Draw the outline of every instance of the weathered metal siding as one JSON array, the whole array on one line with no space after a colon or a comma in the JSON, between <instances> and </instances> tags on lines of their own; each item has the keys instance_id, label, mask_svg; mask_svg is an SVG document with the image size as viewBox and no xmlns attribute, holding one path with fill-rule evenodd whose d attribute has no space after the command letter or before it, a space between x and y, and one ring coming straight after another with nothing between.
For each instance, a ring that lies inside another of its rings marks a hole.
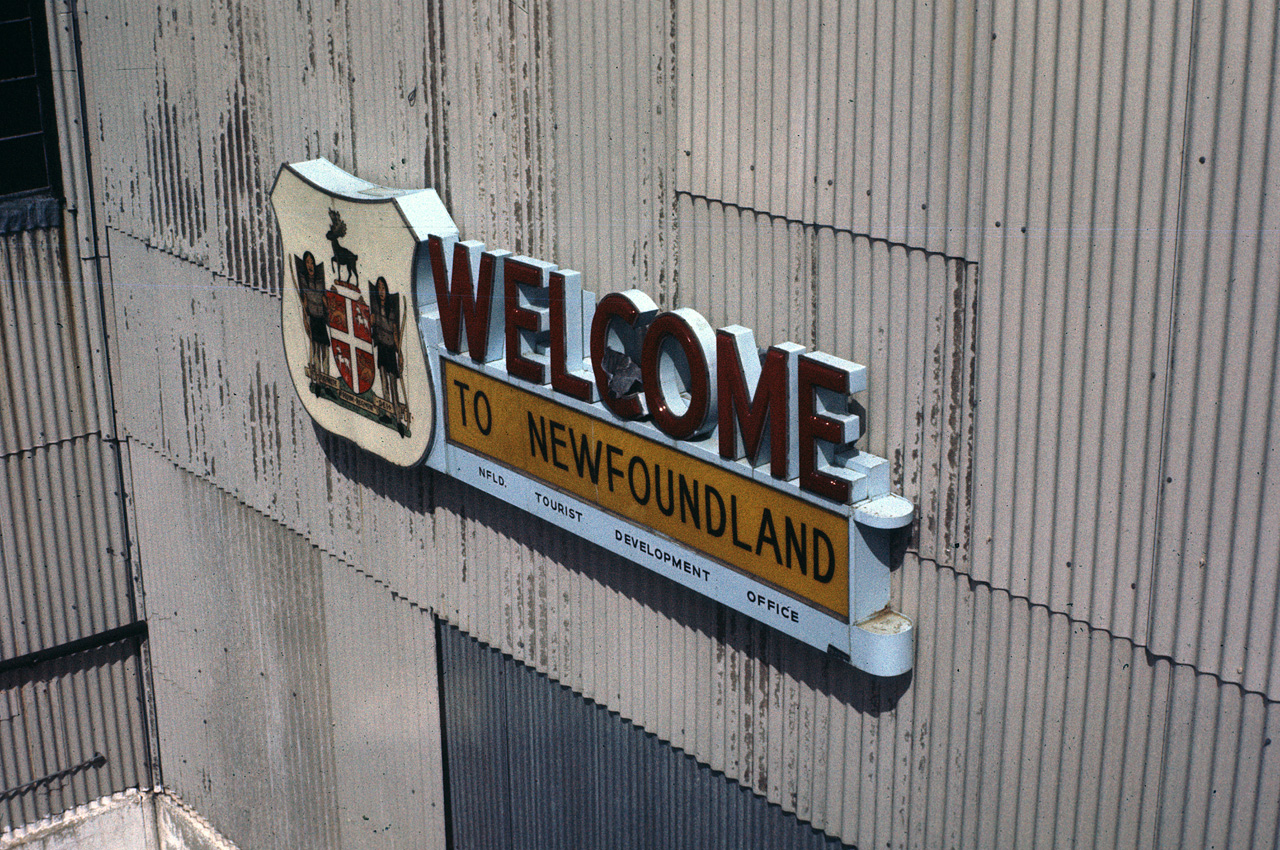
<instances>
[{"instance_id":1,"label":"weathered metal siding","mask_svg":"<svg viewBox=\"0 0 1280 850\"><path fill-rule=\"evenodd\" d=\"M121 459L114 441L105 381L103 316L97 288L84 282L77 262L70 265L61 229L9 233L0 240L0 424L0 828L10 828L117 791L151 782L150 759L142 701L141 656L136 636L99 644L96 636L135 623L134 591L121 486ZM78 651L62 651L79 640Z\"/></svg>"},{"instance_id":2,"label":"weathered metal siding","mask_svg":"<svg viewBox=\"0 0 1280 850\"><path fill-rule=\"evenodd\" d=\"M988 30L990 11L984 5L945 2L926 5L872 0L773 3L756 0L680 0L675 5L678 103L677 188L681 193L808 224L845 231L954 256L968 255L976 241L967 228L975 188L982 186L981 104L988 45L974 34Z\"/></svg>"},{"instance_id":3,"label":"weathered metal siding","mask_svg":"<svg viewBox=\"0 0 1280 850\"><path fill-rule=\"evenodd\" d=\"M197 476L181 471L160 455L140 448L134 466L140 545L146 557L156 707L165 786L212 820L222 833L244 848L443 846L444 827L433 621L429 614Z\"/></svg>"},{"instance_id":4,"label":"weathered metal siding","mask_svg":"<svg viewBox=\"0 0 1280 850\"><path fill-rule=\"evenodd\" d=\"M252 3L140 5L122 0L82 5L89 100L96 105L92 130L99 147L106 224L239 283L277 292L278 241L266 198L281 161L327 156L351 170L390 185L417 186L424 182L424 148L439 130L441 54L438 10L431 5L386 4L353 10L325 2L263 7ZM122 55L146 60L121 64ZM439 174L444 165L435 162L430 174Z\"/></svg>"},{"instance_id":5,"label":"weathered metal siding","mask_svg":"<svg viewBox=\"0 0 1280 850\"><path fill-rule=\"evenodd\" d=\"M3 569L4 630L0 642L0 658L11 658L73 641L133 622L131 582L125 554L114 448L95 437L61 443L0 458L0 515L5 519L0 531L0 565Z\"/></svg>"},{"instance_id":6,"label":"weathered metal siding","mask_svg":"<svg viewBox=\"0 0 1280 850\"><path fill-rule=\"evenodd\" d=\"M125 789L145 786L151 781L145 717L140 698L143 672L137 641L128 639L20 669L0 670L0 832Z\"/></svg>"},{"instance_id":7,"label":"weathered metal siding","mask_svg":"<svg viewBox=\"0 0 1280 850\"><path fill-rule=\"evenodd\" d=\"M243 847L265 846L261 838L274 832L293 846L334 846L338 829L332 741L319 554L303 541L283 534L263 534L252 512L237 504L224 505L225 496L200 480L174 475L163 461L139 450L134 468L139 538L148 585L157 725L161 734L162 771L166 785L198 810L215 815L221 831Z\"/></svg>"},{"instance_id":8,"label":"weathered metal siding","mask_svg":"<svg viewBox=\"0 0 1280 850\"><path fill-rule=\"evenodd\" d=\"M78 65L70 19L59 5L49 3L48 19L64 198L63 227L0 236L0 433L0 714L0 827L9 828L152 780L151 751L144 708L143 629L139 627L123 483L128 463L115 439L107 360L103 291L96 285L93 229L87 203L89 180L81 127Z\"/></svg>"},{"instance_id":9,"label":"weathered metal siding","mask_svg":"<svg viewBox=\"0 0 1280 850\"><path fill-rule=\"evenodd\" d=\"M101 330L101 314L85 298L93 291L76 285L68 276L61 230L51 229L8 234L0 238L0 356L6 366L6 379L0 386L0 457L101 432L96 379L102 374L93 361L100 356Z\"/></svg>"},{"instance_id":10,"label":"weathered metal siding","mask_svg":"<svg viewBox=\"0 0 1280 850\"><path fill-rule=\"evenodd\" d=\"M979 409L975 467L973 576L1078 620L1145 644L1154 570L1152 551L1160 492L1158 483L1174 272L1191 4L1049 4L997 3L990 28L990 69L986 87L987 136L980 218L982 291L979 319Z\"/></svg>"},{"instance_id":11,"label":"weathered metal siding","mask_svg":"<svg viewBox=\"0 0 1280 850\"><path fill-rule=\"evenodd\" d=\"M0 383L0 510L0 564L5 578L0 586L0 660L26 654L133 622L132 600L115 445L105 441L99 410L103 376L101 316L94 289L70 280L59 231L34 231L0 237L0 367L5 377Z\"/></svg>"},{"instance_id":12,"label":"weathered metal siding","mask_svg":"<svg viewBox=\"0 0 1280 850\"><path fill-rule=\"evenodd\" d=\"M1266 846L1276 843L1280 786L1275 689L1276 467L1268 464L1275 360L1276 157L1267 146L1276 120L1274 10L1251 4L940 3L444 3L393 14L389 5L244 8L235 2L146 9L120 1L82 10L95 142L111 236L122 420L132 442L182 470L153 483L157 506L203 479L264 516L263 540L296 536L696 757L832 835L860 846ZM431 472L392 470L313 428L281 368L272 277L276 236L261 201L280 161L324 155L372 180L442 188L464 235L577 267L600 292L638 285L665 303L756 327L762 343L790 337L869 364L869 446L896 461L903 490L922 507L920 534L895 578L895 599L918 623L916 671L909 681L873 682L744 618ZM385 601L359 609L377 629L391 630L400 610ZM156 530L147 557L159 572L175 542Z\"/></svg>"},{"instance_id":13,"label":"weathered metal siding","mask_svg":"<svg viewBox=\"0 0 1280 850\"><path fill-rule=\"evenodd\" d=\"M663 745L659 739L448 625L439 629L445 734L447 738L453 847L462 850L485 848L604 848L627 847L682 848L820 848L844 846L684 754Z\"/></svg>"},{"instance_id":14,"label":"weathered metal siding","mask_svg":"<svg viewBox=\"0 0 1280 850\"><path fill-rule=\"evenodd\" d=\"M1280 567L1280 467L1276 463L1276 368L1280 355L1277 328L1280 257L1280 151L1271 144L1280 136L1280 102L1274 89L1280 72L1280 46L1275 5L1261 4L1200 5L1188 24L1194 34L1187 95L1188 119L1180 170L1181 194L1176 263L1176 308L1171 332L1161 508L1157 523L1150 641L1152 648L1274 698L1280 688L1280 622L1277 618Z\"/></svg>"}]
</instances>

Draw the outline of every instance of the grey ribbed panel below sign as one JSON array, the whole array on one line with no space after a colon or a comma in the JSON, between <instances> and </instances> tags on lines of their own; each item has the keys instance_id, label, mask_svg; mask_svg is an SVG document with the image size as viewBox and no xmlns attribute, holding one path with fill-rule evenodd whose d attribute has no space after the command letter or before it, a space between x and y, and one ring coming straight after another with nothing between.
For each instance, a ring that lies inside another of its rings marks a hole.
<instances>
[{"instance_id":1,"label":"grey ribbed panel below sign","mask_svg":"<svg viewBox=\"0 0 1280 850\"><path fill-rule=\"evenodd\" d=\"M517 661L442 623L439 629L443 717L452 839L456 850L491 848L622 848L837 848L846 846L609 711Z\"/></svg>"}]
</instances>

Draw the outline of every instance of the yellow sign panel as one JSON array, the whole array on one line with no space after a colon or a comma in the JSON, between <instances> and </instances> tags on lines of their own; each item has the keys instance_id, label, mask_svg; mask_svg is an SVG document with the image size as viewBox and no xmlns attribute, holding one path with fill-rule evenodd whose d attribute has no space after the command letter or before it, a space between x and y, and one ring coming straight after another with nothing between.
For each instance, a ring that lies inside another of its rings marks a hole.
<instances>
[{"instance_id":1,"label":"yellow sign panel","mask_svg":"<svg viewBox=\"0 0 1280 850\"><path fill-rule=\"evenodd\" d=\"M753 480L453 362L443 360L447 440L643 526L848 621L849 589L848 519Z\"/></svg>"}]
</instances>

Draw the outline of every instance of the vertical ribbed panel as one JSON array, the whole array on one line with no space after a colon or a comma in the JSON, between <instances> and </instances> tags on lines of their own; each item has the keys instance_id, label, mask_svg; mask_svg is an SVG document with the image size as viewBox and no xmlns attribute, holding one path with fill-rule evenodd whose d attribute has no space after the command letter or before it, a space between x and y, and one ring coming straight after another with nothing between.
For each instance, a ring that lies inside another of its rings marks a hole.
<instances>
[{"instance_id":1,"label":"vertical ribbed panel","mask_svg":"<svg viewBox=\"0 0 1280 850\"><path fill-rule=\"evenodd\" d=\"M95 438L83 438L0 458L0 569L4 570L0 593L0 660L59 645L133 622L132 589L119 501L115 447Z\"/></svg>"},{"instance_id":2,"label":"vertical ribbed panel","mask_svg":"<svg viewBox=\"0 0 1280 850\"><path fill-rule=\"evenodd\" d=\"M551 11L545 4L506 2L454 3L440 3L450 61L444 65L443 83L450 129L449 172L441 176L449 189L452 214L465 239L479 239L496 247L534 254L553 243L555 188L548 179L554 166L551 78L556 71L548 35Z\"/></svg>"},{"instance_id":3,"label":"vertical ribbed panel","mask_svg":"<svg viewBox=\"0 0 1280 850\"><path fill-rule=\"evenodd\" d=\"M1152 648L1272 695L1280 688L1280 621L1277 616L1280 551L1280 464L1275 463L1280 396L1276 394L1280 281L1280 151L1270 143L1280 138L1280 103L1274 84L1280 72L1280 44L1274 3L1198 7L1192 61L1177 274L1177 308L1173 328L1162 503L1158 531L1152 611Z\"/></svg>"},{"instance_id":4,"label":"vertical ribbed panel","mask_svg":"<svg viewBox=\"0 0 1280 850\"><path fill-rule=\"evenodd\" d=\"M16 826L152 780L139 646L135 638L93 647L95 635L136 621L119 449L115 437L105 359L105 335L102 294L80 260L92 254L90 216L78 203L87 182L73 33L59 3L47 3L56 114L45 118L58 121L66 227L5 235L0 240L0 664L0 829ZM61 645L83 640L80 651L64 654Z\"/></svg>"},{"instance_id":5,"label":"vertical ribbed panel","mask_svg":"<svg viewBox=\"0 0 1280 850\"><path fill-rule=\"evenodd\" d=\"M817 848L841 845L686 755L662 745L657 738L446 624L440 628L445 734L447 740L453 846L461 850L492 848L604 848L629 847L694 848Z\"/></svg>"},{"instance_id":6,"label":"vertical ribbed panel","mask_svg":"<svg viewBox=\"0 0 1280 850\"><path fill-rule=\"evenodd\" d=\"M345 17L331 29L337 39L345 36L349 67L347 83L351 105L349 123L352 136L352 170L370 181L384 185L415 188L424 185L424 160L429 145L443 141L431 138L439 123L433 117L442 88L429 82L427 75L449 67L438 53L433 38L438 39L437 3L425 0L415 2L344 7L337 12ZM263 11L263 19L257 26L269 33L278 20L276 10ZM297 114L297 129L310 124L306 111ZM273 117L262 110L269 121Z\"/></svg>"},{"instance_id":7,"label":"vertical ribbed panel","mask_svg":"<svg viewBox=\"0 0 1280 850\"><path fill-rule=\"evenodd\" d=\"M1021 1L996 4L991 31L986 155L982 219L974 224L982 233L978 387L972 575L1101 629L1145 642L1158 480L1184 114L1190 3L1119 4L1097 9L1082 4Z\"/></svg>"},{"instance_id":8,"label":"vertical ribbed panel","mask_svg":"<svg viewBox=\"0 0 1280 850\"><path fill-rule=\"evenodd\" d=\"M677 59L671 4L652 1L564 4L527 3L530 15L550 20L550 37L543 50L552 100L528 105L549 112L549 119L540 119L545 132L548 122L555 144L548 152L547 174L533 187L543 202L552 202L546 214L556 227L548 242L530 247L534 254L583 272L583 287L600 295L630 288L645 289L661 306L678 306L675 171L678 154L675 140ZM500 245L502 218L492 226L465 216L457 219L464 235L476 232ZM468 186L467 175L454 166L452 184L460 206Z\"/></svg>"},{"instance_id":9,"label":"vertical ribbed panel","mask_svg":"<svg viewBox=\"0 0 1280 850\"><path fill-rule=\"evenodd\" d=\"M333 729L341 846L364 848L445 847L445 795L441 740L442 732L434 618L379 582L328 555L323 555L324 601L330 689L329 702L335 713ZM274 534L293 534L288 530L272 525Z\"/></svg>"},{"instance_id":10,"label":"vertical ribbed panel","mask_svg":"<svg viewBox=\"0 0 1280 850\"><path fill-rule=\"evenodd\" d=\"M1176 669L1169 718L1170 738L1197 737L1202 741L1197 746L1171 748L1166 756L1164 796L1156 847L1262 847L1275 846L1278 839L1276 822L1280 815L1280 761L1273 742L1280 716L1278 703L1233 687L1219 688L1213 677L1195 674L1188 668ZM1253 746L1226 746L1232 737Z\"/></svg>"},{"instance_id":11,"label":"vertical ribbed panel","mask_svg":"<svg viewBox=\"0 0 1280 850\"><path fill-rule=\"evenodd\" d=\"M149 784L150 778L145 747L144 712L139 698L142 673L136 641L126 640L17 670L0 672L0 832L125 789Z\"/></svg>"},{"instance_id":12,"label":"vertical ribbed panel","mask_svg":"<svg viewBox=\"0 0 1280 850\"><path fill-rule=\"evenodd\" d=\"M140 545L147 554L152 660L165 783L243 848L443 846L443 817L433 619L378 583L308 544L303 538L149 451L140 448L133 468L138 495Z\"/></svg>"},{"instance_id":13,"label":"vertical ribbed panel","mask_svg":"<svg viewBox=\"0 0 1280 850\"><path fill-rule=\"evenodd\" d=\"M427 1L414 8L399 4L361 7L360 13L324 2L290 5L226 2L209 5L147 7L118 0L80 7L87 31L88 99L98 105L96 151L106 197L106 223L151 245L205 267L228 279L272 292L278 289L278 241L267 198L280 163L323 156L376 182L411 188L443 179L444 136L440 76L449 70L444 63L440 11ZM147 57L145 64L120 65L119 56Z\"/></svg>"},{"instance_id":14,"label":"vertical ribbed panel","mask_svg":"<svg viewBox=\"0 0 1280 850\"><path fill-rule=\"evenodd\" d=\"M116 447L103 440L99 412L101 397L101 316L93 289L73 283L64 262L62 241L58 230L39 230L0 237L0 395L0 569L0 659L22 655L132 622L130 582L120 502Z\"/></svg>"},{"instance_id":15,"label":"vertical ribbed panel","mask_svg":"<svg viewBox=\"0 0 1280 850\"><path fill-rule=\"evenodd\" d=\"M100 312L85 300L92 290L72 283L65 265L61 232L50 228L0 236L0 360L5 378L0 383L0 456L100 431L97 400L101 392L95 367L101 330L92 324L100 321Z\"/></svg>"},{"instance_id":16,"label":"vertical ribbed panel","mask_svg":"<svg viewBox=\"0 0 1280 850\"><path fill-rule=\"evenodd\" d=\"M970 166L979 137L969 132L976 52L985 48L975 34L975 6L951 1L922 5L874 0L813 2L758 0L679 0L675 16L678 27L678 191L800 222L823 225L944 253L963 254L968 244L966 195L977 175Z\"/></svg>"},{"instance_id":17,"label":"vertical ribbed panel","mask_svg":"<svg viewBox=\"0 0 1280 850\"><path fill-rule=\"evenodd\" d=\"M168 463L140 450L134 464L140 548L147 577L156 709L164 783L209 818L227 837L244 847L336 847L338 815L327 658L320 554L295 535L279 532L259 516L198 479L179 474Z\"/></svg>"},{"instance_id":18,"label":"vertical ribbed panel","mask_svg":"<svg viewBox=\"0 0 1280 850\"><path fill-rule=\"evenodd\" d=\"M83 97L87 87L80 66L78 21L73 10L78 5L72 0L44 0L45 13L48 21L50 61L58 132L59 154L62 165L62 189L65 214L63 240L68 247L68 262L72 265L70 279L76 281L98 281L94 261L100 241L105 236L104 223L91 202L96 186L97 171L91 175L90 154L84 117L94 109Z\"/></svg>"}]
</instances>

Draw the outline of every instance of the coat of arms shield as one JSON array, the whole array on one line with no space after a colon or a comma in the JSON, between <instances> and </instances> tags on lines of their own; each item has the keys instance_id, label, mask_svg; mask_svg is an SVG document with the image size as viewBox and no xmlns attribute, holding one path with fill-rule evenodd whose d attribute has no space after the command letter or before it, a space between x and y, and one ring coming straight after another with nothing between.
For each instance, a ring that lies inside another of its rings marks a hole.
<instances>
[{"instance_id":1,"label":"coat of arms shield","mask_svg":"<svg viewBox=\"0 0 1280 850\"><path fill-rule=\"evenodd\" d=\"M281 237L283 268L281 325L287 365L304 407L319 425L401 466L415 465L427 455L434 428L434 398L427 358L417 327L416 264L428 234L457 237L457 229L434 191L385 189L354 177L324 159L283 165L271 194Z\"/></svg>"}]
</instances>

